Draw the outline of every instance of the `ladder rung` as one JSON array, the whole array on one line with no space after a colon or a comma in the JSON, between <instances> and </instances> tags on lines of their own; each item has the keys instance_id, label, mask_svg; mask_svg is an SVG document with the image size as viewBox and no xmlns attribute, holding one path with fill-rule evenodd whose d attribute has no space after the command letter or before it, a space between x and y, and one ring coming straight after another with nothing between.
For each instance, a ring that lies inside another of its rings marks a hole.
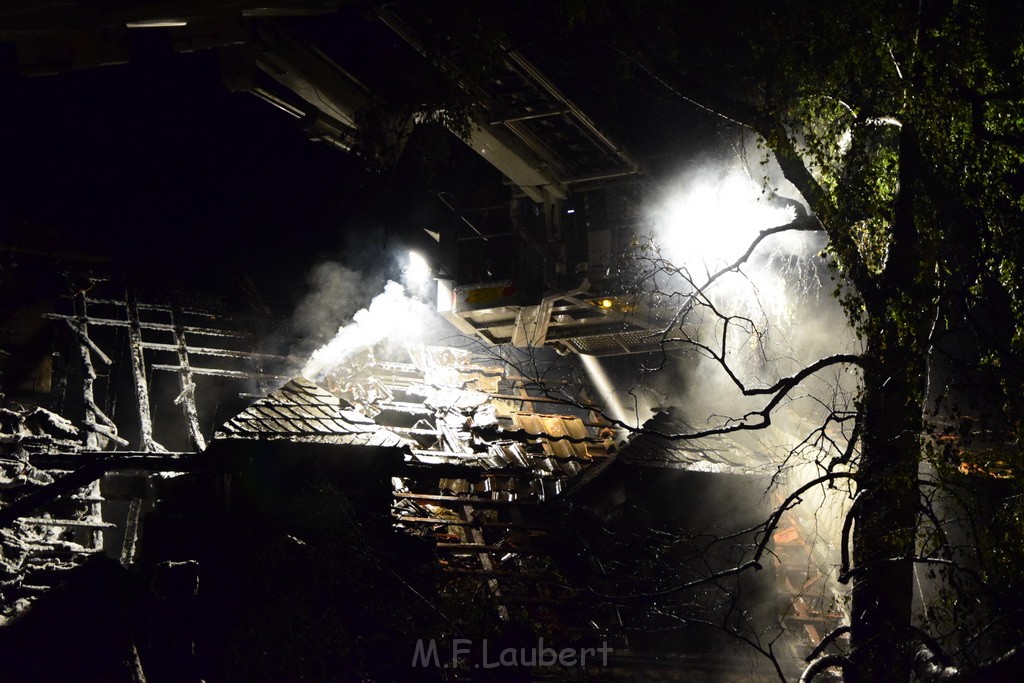
<instances>
[{"instance_id":1,"label":"ladder rung","mask_svg":"<svg viewBox=\"0 0 1024 683\"><path fill-rule=\"evenodd\" d=\"M17 520L20 523L47 526L57 526L71 528L91 528L96 529L111 528L115 528L116 524L99 521L94 522L83 520L54 519L50 518L38 518L24 517Z\"/></svg>"},{"instance_id":2,"label":"ladder rung","mask_svg":"<svg viewBox=\"0 0 1024 683\"><path fill-rule=\"evenodd\" d=\"M486 553L522 555L545 555L546 553L535 550L525 549L470 543L439 543L435 546L440 550L455 552Z\"/></svg>"}]
</instances>

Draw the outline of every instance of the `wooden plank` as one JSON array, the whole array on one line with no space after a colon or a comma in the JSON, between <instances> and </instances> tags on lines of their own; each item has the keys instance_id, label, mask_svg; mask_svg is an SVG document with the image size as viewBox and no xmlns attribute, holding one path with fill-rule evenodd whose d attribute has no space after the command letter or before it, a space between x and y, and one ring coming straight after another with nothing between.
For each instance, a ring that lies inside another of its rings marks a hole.
<instances>
[{"instance_id":1,"label":"wooden plank","mask_svg":"<svg viewBox=\"0 0 1024 683\"><path fill-rule=\"evenodd\" d=\"M509 522L474 521L454 520L431 517L399 516L401 517L395 517L395 521L400 522L426 524L444 524L454 526L466 527L499 528L534 531L558 531L556 527Z\"/></svg>"},{"instance_id":2,"label":"wooden plank","mask_svg":"<svg viewBox=\"0 0 1024 683\"><path fill-rule=\"evenodd\" d=\"M129 291L126 296L125 306L129 322L129 352L131 363L134 389L138 405L138 413L140 429L141 450L146 451L162 452L167 450L154 440L148 384L145 373L145 364L138 310L138 304L134 292Z\"/></svg>"},{"instance_id":3,"label":"wooden plank","mask_svg":"<svg viewBox=\"0 0 1024 683\"><path fill-rule=\"evenodd\" d=\"M486 580L489 591L499 601L498 608L498 616L503 621L509 621L510 615L507 606L501 603L503 595L500 585L496 578L491 577ZM486 547L481 527L471 527L467 528L472 543L465 545L481 546ZM482 571L495 571L494 559L486 551L477 555ZM468 522L473 520L475 512L472 506L468 504L460 505L458 512L462 520ZM455 546L459 544L446 544L438 543L438 548Z\"/></svg>"},{"instance_id":4,"label":"wooden plank","mask_svg":"<svg viewBox=\"0 0 1024 683\"><path fill-rule=\"evenodd\" d=\"M120 555L120 562L123 566L127 567L134 564L137 547L139 525L142 502L138 499L134 499L130 501L126 521L125 532Z\"/></svg>"},{"instance_id":5,"label":"wooden plank","mask_svg":"<svg viewBox=\"0 0 1024 683\"><path fill-rule=\"evenodd\" d=\"M501 578L520 579L532 581L553 580L555 576L548 572L529 572L523 571L501 570L469 569L453 568L445 568L442 572L442 576L479 576Z\"/></svg>"},{"instance_id":6,"label":"wooden plank","mask_svg":"<svg viewBox=\"0 0 1024 683\"><path fill-rule=\"evenodd\" d=\"M83 457L88 462L71 473L35 490L0 509L0 527L10 526L19 518L28 516L57 498L74 493L96 482L108 471L128 470L178 472L191 471L211 466L209 459L199 457L194 454L136 454L127 455L109 452L87 454L77 453L75 457ZM99 516L99 504L103 502L97 491L72 498L92 503L93 515Z\"/></svg>"},{"instance_id":7,"label":"wooden plank","mask_svg":"<svg viewBox=\"0 0 1024 683\"><path fill-rule=\"evenodd\" d=\"M492 553L497 554L534 555L546 555L547 553L531 549L523 549L501 546L488 545L475 543L439 543L435 546L440 550L448 552Z\"/></svg>"},{"instance_id":8,"label":"wooden plank","mask_svg":"<svg viewBox=\"0 0 1024 683\"><path fill-rule=\"evenodd\" d=\"M521 500L499 500L461 496L432 494L426 494L398 492L393 494L395 497L426 501L448 503L465 504L469 504L481 507L531 506L535 506L540 505L538 501L529 500L525 501Z\"/></svg>"},{"instance_id":9,"label":"wooden plank","mask_svg":"<svg viewBox=\"0 0 1024 683\"><path fill-rule=\"evenodd\" d=\"M60 478L49 484L45 485L10 503L0 510L0 527L5 527L11 525L20 517L29 515L46 504L63 495L75 492L101 477L105 471L103 466L99 464L92 464L81 468L70 474ZM90 498L97 497L90 494Z\"/></svg>"},{"instance_id":10,"label":"wooden plank","mask_svg":"<svg viewBox=\"0 0 1024 683\"><path fill-rule=\"evenodd\" d=\"M264 322L266 317L250 317L235 315L227 315L185 306L181 306L181 311L187 315L219 321L227 320L235 323L250 324L254 322ZM172 311L173 304L164 304L140 302L139 309L161 313L168 313ZM87 301L100 305L107 305L122 308L125 302L112 299L88 297Z\"/></svg>"},{"instance_id":11,"label":"wooden plank","mask_svg":"<svg viewBox=\"0 0 1024 683\"><path fill-rule=\"evenodd\" d=\"M82 387L85 421L94 423L98 420L95 408L94 391L94 382L97 376L91 361L90 350L83 340L88 337L87 318L87 312L84 293L79 292L74 296L73 303L76 316L70 319L77 325L79 341L79 354L82 367ZM83 430L85 448L89 450L96 450L99 444L97 434L94 430Z\"/></svg>"},{"instance_id":12,"label":"wooden plank","mask_svg":"<svg viewBox=\"0 0 1024 683\"><path fill-rule=\"evenodd\" d=\"M77 520L50 518L21 517L16 521L20 524L74 528L85 528L94 529L113 528L117 526L111 523L99 521Z\"/></svg>"},{"instance_id":13,"label":"wooden plank","mask_svg":"<svg viewBox=\"0 0 1024 683\"><path fill-rule=\"evenodd\" d=\"M132 469L125 465L130 464L144 470L151 470L158 464L181 463L190 467L199 460L192 459L193 453L170 452L156 453L141 451L83 451L75 453L28 453L28 461L35 467L49 471L61 469L75 471L82 466L104 462L112 469ZM144 466L139 464L149 463Z\"/></svg>"},{"instance_id":14,"label":"wooden plank","mask_svg":"<svg viewBox=\"0 0 1024 683\"><path fill-rule=\"evenodd\" d=\"M181 309L176 303L171 312L171 319L175 344L175 351L182 370L178 373L181 392L174 402L181 404L186 420L190 441L195 449L199 451L205 450L206 443L199 424L195 395L195 385L188 356L189 350L186 340L186 331L181 323L182 313Z\"/></svg>"},{"instance_id":15,"label":"wooden plank","mask_svg":"<svg viewBox=\"0 0 1024 683\"><path fill-rule=\"evenodd\" d=\"M287 376L268 374L261 374L249 372L221 369L209 368L191 367L190 372L197 375L212 376L235 379L270 379L284 382L292 378ZM154 364L151 367L156 370L167 371L179 373L184 369L182 365Z\"/></svg>"},{"instance_id":16,"label":"wooden plank","mask_svg":"<svg viewBox=\"0 0 1024 683\"><path fill-rule=\"evenodd\" d=\"M253 338L251 334L196 326L183 326L186 332L205 336L247 339ZM128 327L130 323L126 320L121 320L98 317L89 317L88 323L99 326L122 327ZM169 332L173 332L173 326L165 323L139 322L141 329ZM76 320L75 316L52 313L46 313L41 316L47 319L64 320Z\"/></svg>"}]
</instances>

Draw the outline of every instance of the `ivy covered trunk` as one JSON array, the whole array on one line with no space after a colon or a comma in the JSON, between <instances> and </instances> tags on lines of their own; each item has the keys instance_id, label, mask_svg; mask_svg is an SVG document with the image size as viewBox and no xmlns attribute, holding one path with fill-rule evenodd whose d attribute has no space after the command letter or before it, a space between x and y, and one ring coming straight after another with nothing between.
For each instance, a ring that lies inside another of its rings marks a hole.
<instances>
[{"instance_id":1,"label":"ivy covered trunk","mask_svg":"<svg viewBox=\"0 0 1024 683\"><path fill-rule=\"evenodd\" d=\"M932 287L929 244L921 235L918 223L925 218L918 214L919 151L913 128L905 126L899 138L899 190L894 205L888 260L873 287L866 287L863 295L867 331L863 373L863 424L860 459L857 473L858 497L854 507L852 612L849 681L907 681L910 677L913 644L912 613L919 491L919 470Z\"/></svg>"}]
</instances>

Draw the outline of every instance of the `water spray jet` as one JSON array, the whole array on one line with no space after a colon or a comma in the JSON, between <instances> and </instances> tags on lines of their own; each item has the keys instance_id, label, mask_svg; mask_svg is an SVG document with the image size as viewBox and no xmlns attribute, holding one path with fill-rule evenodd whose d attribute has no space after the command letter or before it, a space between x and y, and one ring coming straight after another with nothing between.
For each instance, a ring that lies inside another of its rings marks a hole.
<instances>
[{"instance_id":1,"label":"water spray jet","mask_svg":"<svg viewBox=\"0 0 1024 683\"><path fill-rule=\"evenodd\" d=\"M626 411L621 403L611 382L598 358L594 356L581 354L580 358L593 387L599 396L599 401L602 405L604 412L613 419L628 424Z\"/></svg>"}]
</instances>

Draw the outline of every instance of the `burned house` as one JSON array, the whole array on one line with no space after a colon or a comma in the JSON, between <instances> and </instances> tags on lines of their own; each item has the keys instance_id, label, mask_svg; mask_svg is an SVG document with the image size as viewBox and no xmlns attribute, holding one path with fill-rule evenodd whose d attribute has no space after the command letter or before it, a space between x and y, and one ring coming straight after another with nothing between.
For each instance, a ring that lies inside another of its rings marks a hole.
<instances>
[{"instance_id":1,"label":"burned house","mask_svg":"<svg viewBox=\"0 0 1024 683\"><path fill-rule=\"evenodd\" d=\"M607 665L559 670L561 679L714 676L743 680L752 664L719 638L686 640L658 635L643 594L702 570L659 548L647 530L682 537L723 522L754 525L766 510L754 456L723 443L681 448L647 434L630 439L589 404L546 392L498 356L461 348L415 345L356 353L315 380L289 374L295 359L244 350L243 333L224 316L205 318L197 308L79 296L84 317L53 313L81 366L66 378L67 397L81 395L78 425L45 409L5 410L5 472L8 495L3 543L11 647L36 648L59 614L73 614L65 626L94 634L68 640L69 659L17 659L12 681L73 674L73 666L111 674L131 664L151 680L277 680L299 674L312 681L402 676L420 638L449 642L460 634L520 648L538 637L559 646L613 648ZM791 600L792 618L819 635L838 617L814 589L822 579L807 566L799 523L786 517L773 534L776 561L745 588L765 593L765 605ZM119 389L144 405L109 400L119 362L133 379ZM468 677L483 653L476 649L459 662ZM238 407L224 419L218 409L232 390ZM129 625L126 630L92 627L92 619ZM551 674L550 670L519 668L520 676ZM269 381L278 386L259 396L252 389ZM790 661L797 662L804 640L796 639ZM93 648L95 658L83 660L78 648ZM651 430L672 431L656 421Z\"/></svg>"},{"instance_id":2,"label":"burned house","mask_svg":"<svg viewBox=\"0 0 1024 683\"><path fill-rule=\"evenodd\" d=\"M235 636L216 632L236 619L252 618L252 606L225 607L258 560L263 542L294 543L297 548L337 549L338 535L400 554L402 566L427 583L411 595L437 594L456 603L466 598L468 581L500 624L523 619L530 608L578 611L571 588L561 586L553 557L564 551L542 504L558 498L581 473L607 465L616 450L613 430L583 407L573 412L550 397L531 395L503 365L456 348L412 347L403 360L378 360L369 352L315 383L295 376L260 398L241 391L247 406L213 430L202 391L268 381L267 354L241 351L231 328L154 322L170 312L166 307L79 297L77 304L92 313L74 319L80 367L69 379L69 391L81 392L85 429L42 409L4 412L12 500L2 511L15 532L5 537L5 604L24 612L37 597L46 605L50 586L62 586L61 567L74 576L103 556L157 587L157 608L134 627L147 633L147 642L125 645L154 680L200 670L214 676ZM92 366L127 357L138 410L101 412L117 389ZM152 340L175 332L221 340L219 347ZM152 590L140 598L130 590L125 605L110 607L116 617L131 621L136 599L152 602ZM161 369L180 385L176 397L153 378ZM166 634L171 625L190 642L192 655L181 659L182 639ZM26 678L57 671L24 663ZM201 443L202 449L170 451L162 444ZM264 371L240 370L239 359L262 366ZM182 614L170 608L168 600L192 605ZM129 446L128 433L140 446L136 451L106 450ZM164 419L166 409L179 411L179 421ZM176 311L183 318L198 312L187 306ZM33 619L29 614L20 627L31 633ZM103 334L111 329L128 329L129 335ZM176 359L173 365L158 362L163 354ZM585 610L569 620L584 624ZM414 580L395 575L398 586Z\"/></svg>"},{"instance_id":3,"label":"burned house","mask_svg":"<svg viewBox=\"0 0 1024 683\"><path fill-rule=\"evenodd\" d=\"M648 171L521 51L509 49L490 78L476 82L454 64L439 69L475 102L466 147L481 158L489 182L462 182L435 195L444 210L425 247L436 284L436 309L458 332L459 345L402 343L387 353L365 347L321 375L302 377L305 360L258 295L240 305L190 292L134 292L99 270L73 280L71 293L37 314L37 328L11 366L25 366L25 381L8 391L0 411L0 582L5 680L245 681L405 679L418 641L469 638L519 648L540 638L559 647L612 647L608 662L562 668L518 667L501 675L574 680L749 680L753 665L725 638L682 640L658 633L675 627L651 617L652 595L709 570L664 543L728 523L751 528L766 511L757 457L725 441L690 447L628 434L612 421L581 375L568 373L540 382L500 351L549 352L606 356L657 350L676 311L664 301L639 294L617 275L615 256L628 248L642 224L639 181ZM187 17L160 28L160 6L116 16L117 31L81 31L78 51L68 54L30 11L10 32L24 73L56 72L120 59L125 30L166 29L175 53L215 50L228 87L270 104L312 139L348 154L377 95L281 17L320 4L301 2L250 11L240 21L193 6ZM780 656L790 671L839 617L818 566L806 563L805 527L787 511L770 537L773 558L745 589L786 603L784 611L799 635ZM423 28L391 4L374 9L374 24L418 56ZM427 680L472 680L484 654L477 648L460 660L422 672ZM382 150L400 151L412 122L401 120L395 138L378 141ZM688 608L715 615L720 596L707 591ZM695 617L670 599L668 621ZM709 566L715 572L736 558L728 553ZM710 482L729 496L709 496Z\"/></svg>"}]
</instances>

